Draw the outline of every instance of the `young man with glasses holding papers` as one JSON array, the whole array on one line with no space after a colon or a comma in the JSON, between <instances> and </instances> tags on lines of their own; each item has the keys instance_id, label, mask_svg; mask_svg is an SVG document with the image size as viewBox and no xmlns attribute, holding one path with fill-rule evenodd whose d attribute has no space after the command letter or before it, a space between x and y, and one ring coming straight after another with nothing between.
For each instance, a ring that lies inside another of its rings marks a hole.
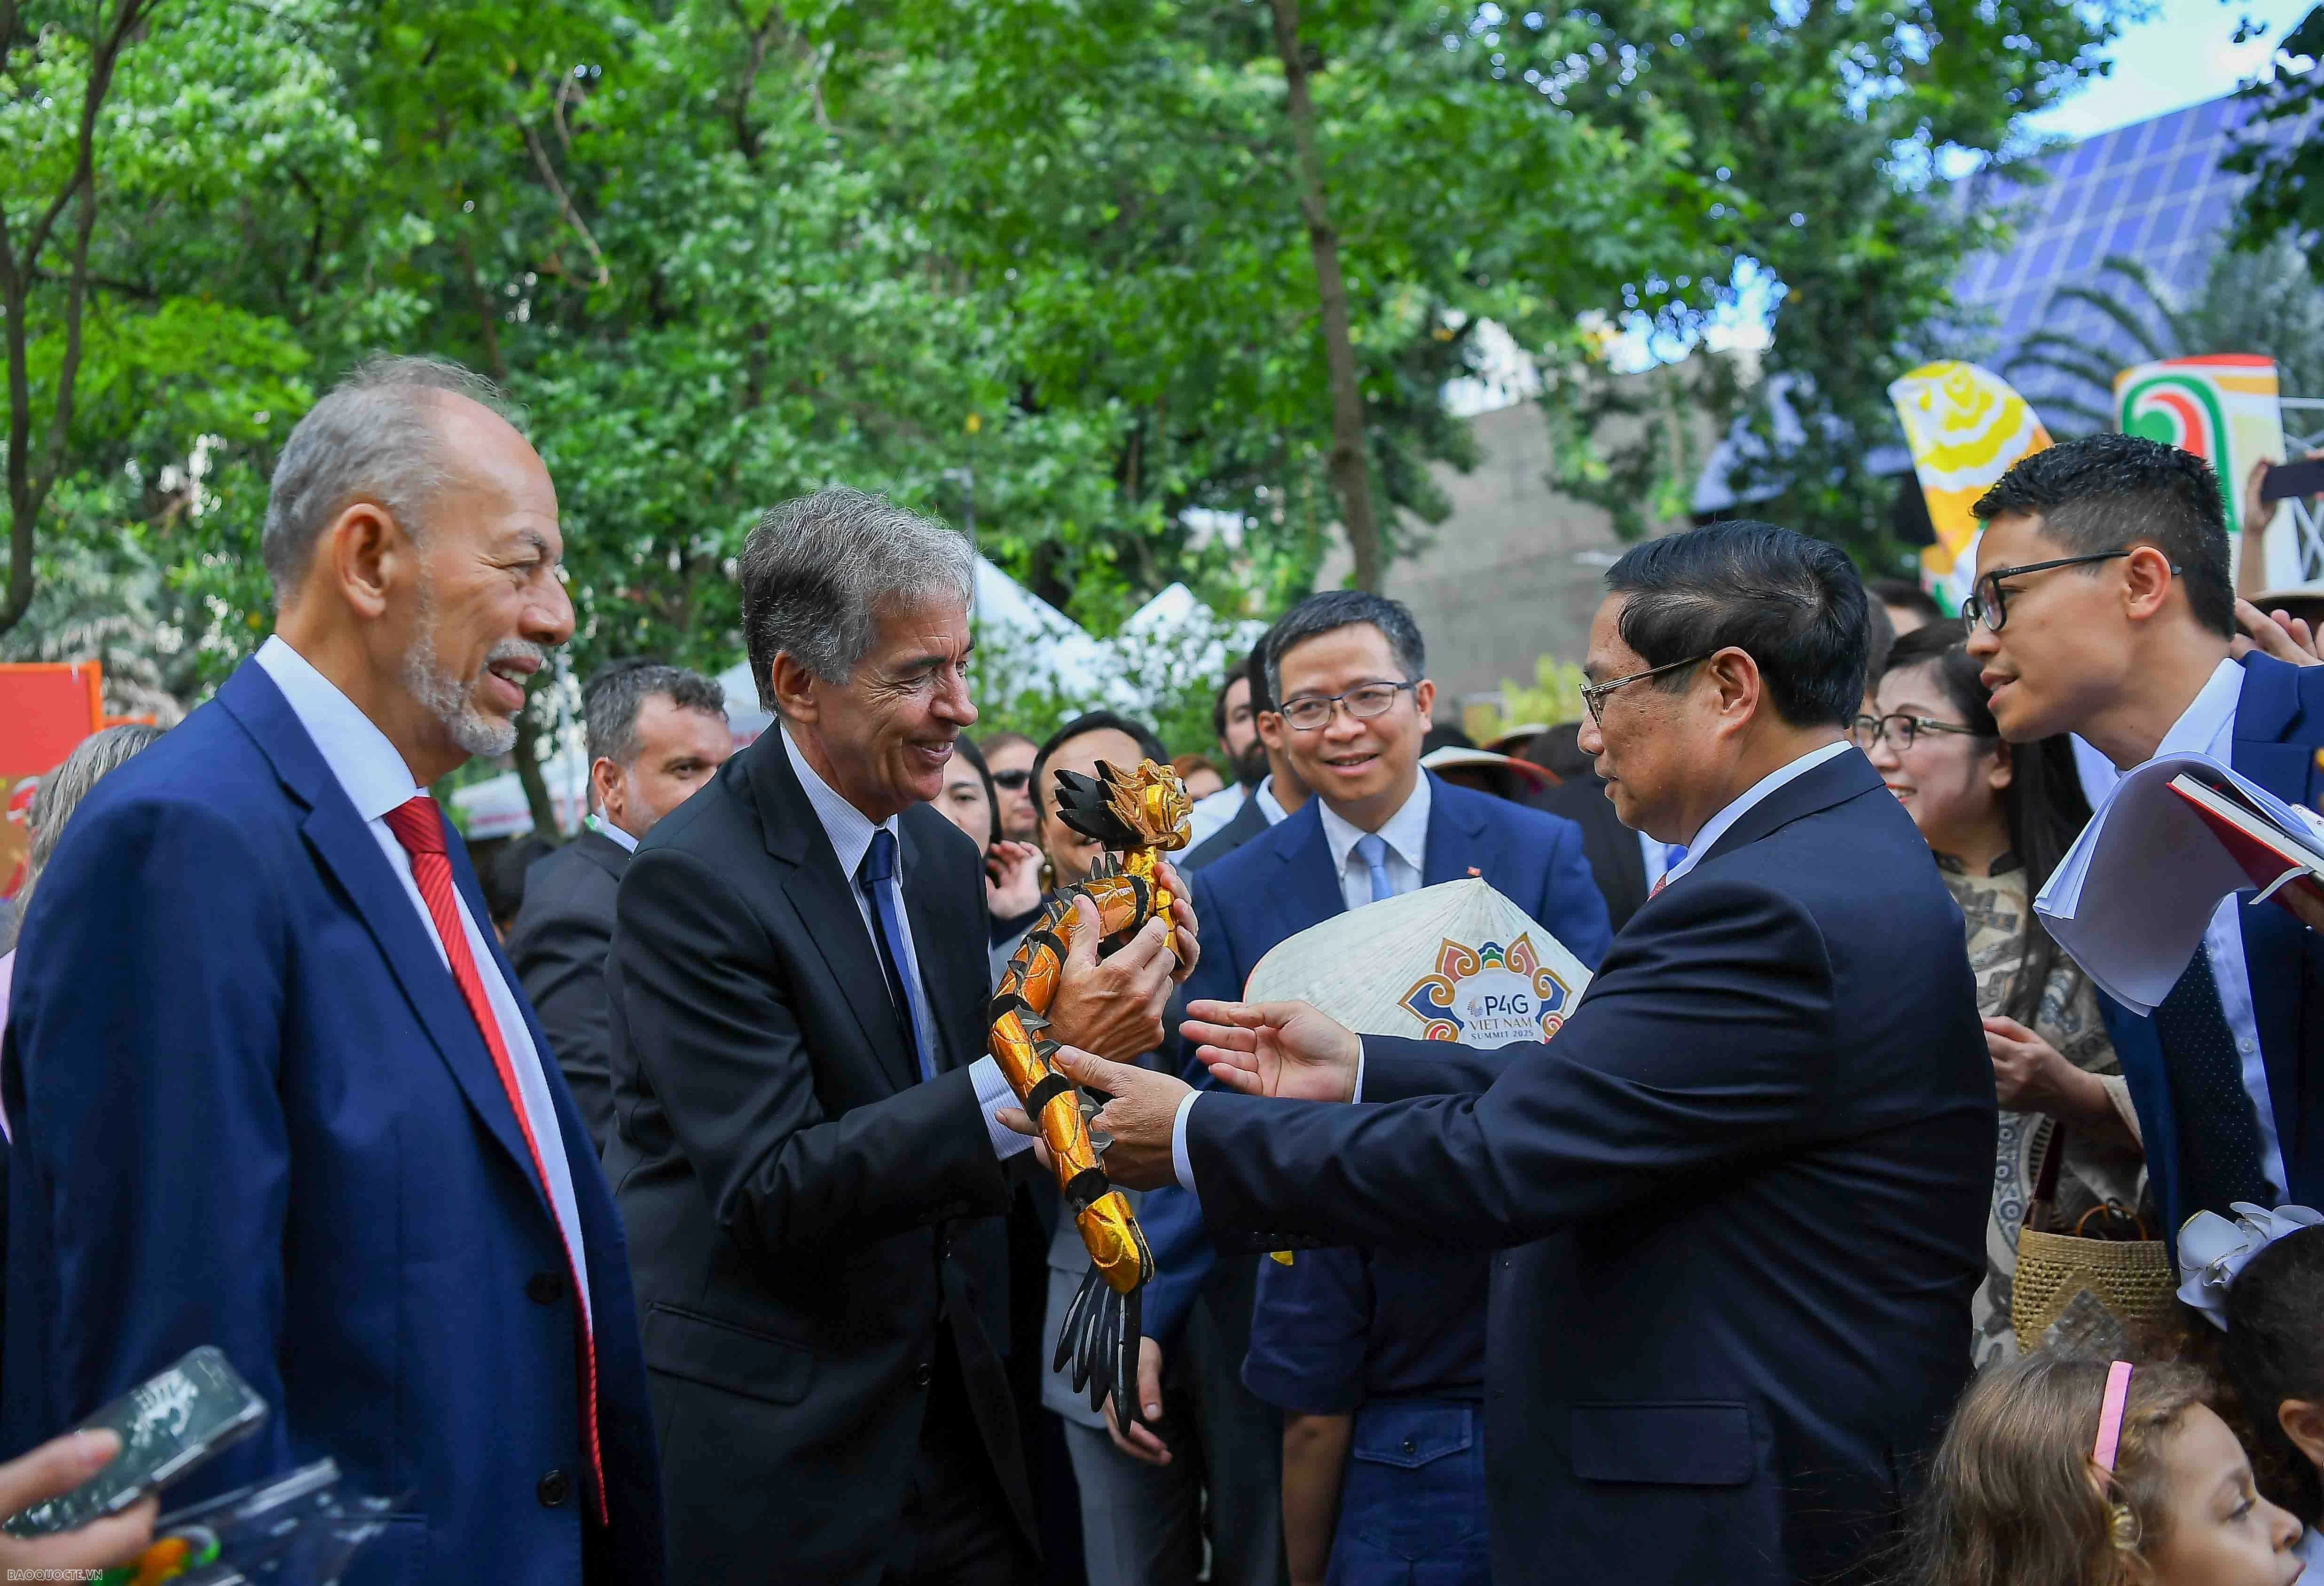
<instances>
[{"instance_id":1,"label":"young man with glasses holding papers","mask_svg":"<svg viewBox=\"0 0 2324 1586\"><path fill-rule=\"evenodd\" d=\"M2074 731L2123 771L2166 753L2206 753L2293 804L2313 804L2324 789L2324 672L2278 661L2273 624L2234 598L2220 486L2209 465L2181 450L2138 438L2107 433L2061 444L2020 461L1979 502L1978 581L1963 614L2001 735L2015 744ZM2232 1202L2313 1201L2324 1192L2324 941L2281 908L2249 909L2234 895L2221 902L2199 952L2168 998L2143 1018L2104 998L2102 1007L2139 1116L2154 1192L2168 1229L2200 1209L2228 1215ZM2239 622L2256 643L2237 660Z\"/></svg>"}]
</instances>

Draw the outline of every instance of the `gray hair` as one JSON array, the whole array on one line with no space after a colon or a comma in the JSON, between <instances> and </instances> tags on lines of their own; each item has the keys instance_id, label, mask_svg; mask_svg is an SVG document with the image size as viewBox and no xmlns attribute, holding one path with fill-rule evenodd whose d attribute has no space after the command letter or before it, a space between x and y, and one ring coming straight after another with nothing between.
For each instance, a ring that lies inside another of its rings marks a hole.
<instances>
[{"instance_id":1,"label":"gray hair","mask_svg":"<svg viewBox=\"0 0 2324 1586\"><path fill-rule=\"evenodd\" d=\"M678 709L693 710L724 719L724 690L717 682L690 670L643 660L615 663L593 676L583 691L582 710L589 763L604 757L626 769L641 751L636 719L647 698L665 696Z\"/></svg>"},{"instance_id":2,"label":"gray hair","mask_svg":"<svg viewBox=\"0 0 2324 1586\"><path fill-rule=\"evenodd\" d=\"M26 815L32 836L24 878L16 898L20 920L70 817L97 782L161 737L163 728L145 724L124 724L103 729L82 740L57 767L40 779Z\"/></svg>"},{"instance_id":3,"label":"gray hair","mask_svg":"<svg viewBox=\"0 0 2324 1586\"><path fill-rule=\"evenodd\" d=\"M1342 589L1311 595L1286 612L1264 636L1266 692L1269 707L1279 710L1282 702L1281 662L1285 654L1302 642L1346 626L1369 624L1384 635L1406 682L1417 682L1425 675L1425 652L1422 635L1408 608L1399 601L1363 590Z\"/></svg>"},{"instance_id":4,"label":"gray hair","mask_svg":"<svg viewBox=\"0 0 2324 1586\"><path fill-rule=\"evenodd\" d=\"M743 632L761 706L774 710L770 668L777 654L788 653L815 677L841 684L873 648L882 609L896 603L947 596L969 604L974 593L975 556L966 538L941 523L899 508L882 497L842 487L778 505L767 512L750 534L740 560Z\"/></svg>"},{"instance_id":5,"label":"gray hair","mask_svg":"<svg viewBox=\"0 0 2324 1586\"><path fill-rule=\"evenodd\" d=\"M315 545L324 530L353 501L368 497L385 507L405 533L416 539L421 533L424 508L446 481L444 434L429 412L434 393L472 399L515 423L519 415L492 382L452 361L429 357L375 355L354 368L299 422L284 447L272 475L261 552L279 609L289 600L308 570Z\"/></svg>"}]
</instances>

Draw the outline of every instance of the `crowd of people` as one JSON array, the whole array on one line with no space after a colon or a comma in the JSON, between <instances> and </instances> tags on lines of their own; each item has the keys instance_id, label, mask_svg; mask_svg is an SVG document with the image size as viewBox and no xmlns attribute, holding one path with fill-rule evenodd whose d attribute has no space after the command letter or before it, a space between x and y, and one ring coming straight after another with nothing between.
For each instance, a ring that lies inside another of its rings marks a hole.
<instances>
[{"instance_id":1,"label":"crowd of people","mask_svg":"<svg viewBox=\"0 0 2324 1586\"><path fill-rule=\"evenodd\" d=\"M377 358L322 398L282 450L263 531L275 632L184 724L98 733L41 783L15 949L0 960L0 1124L7 1142L0 1511L68 1489L114 1456L108 1436L69 1430L198 1345L217 1345L272 1408L262 1428L167 1492L171 1506L325 1458L395 1507L348 1581L1320 1583L1899 1581L1950 1586L2285 1586L2323 1559L2324 948L2306 914L2227 898L2172 994L2147 1017L2118 1006L2050 934L2034 904L2118 774L2163 752L2206 752L2297 805L2324 796L2324 672L2307 626L2236 600L2216 478L2188 453L2123 435L2066 442L2021 462L1985 497L1976 595L1960 616L1780 526L1727 522L1638 544L1614 564L1589 638L1582 719L1487 751L1436 726L1425 635L1394 599L1330 590L1285 611L1218 690L1213 755L1170 756L1147 723L1097 710L1034 738L972 730L973 552L945 525L842 487L770 509L736 567L751 674L776 725L737 753L716 682L652 660L608 666L582 693L591 788L583 831L477 867L426 788L474 756L506 753L530 678L573 630L553 481L485 382L433 359ZM1310 1006L1240 1000L1259 960L1311 926L1465 876L1482 877L1594 975L1553 1039L1486 1048L1352 1032ZM1013 954L1057 952L1046 1032L1150 1246L1131 1415L1051 1368L1091 1258L987 1039L991 993ZM1170 763L1194 796L1190 839L1160 871L1171 904L1123 941L1043 921L1106 857L1058 808L1057 774ZM2027 1229L2147 1256L2178 1298L2147 1305L2103 1285L2036 1314ZM9 1568L88 1569L136 1557L160 1502L72 1531L0 1541Z\"/></svg>"}]
</instances>

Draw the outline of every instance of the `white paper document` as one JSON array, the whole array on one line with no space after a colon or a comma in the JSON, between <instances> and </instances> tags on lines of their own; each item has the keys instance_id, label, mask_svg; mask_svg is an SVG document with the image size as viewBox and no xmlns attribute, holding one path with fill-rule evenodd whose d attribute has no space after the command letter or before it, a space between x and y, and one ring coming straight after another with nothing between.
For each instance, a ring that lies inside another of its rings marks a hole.
<instances>
[{"instance_id":1,"label":"white paper document","mask_svg":"<svg viewBox=\"0 0 2324 1586\"><path fill-rule=\"evenodd\" d=\"M2169 786L2174 775L2190 772L2199 781L2229 784L2292 834L2305 834L2309 846L2324 854L2324 817L2290 805L2208 755L2183 754L2157 757L2126 773L2112 789L2038 896L2034 905L2055 939L2101 988L2136 1013L2147 1014L2165 997L2192 959L2222 897L2255 888L2243 867L2213 834L2204 819Z\"/></svg>"}]
</instances>

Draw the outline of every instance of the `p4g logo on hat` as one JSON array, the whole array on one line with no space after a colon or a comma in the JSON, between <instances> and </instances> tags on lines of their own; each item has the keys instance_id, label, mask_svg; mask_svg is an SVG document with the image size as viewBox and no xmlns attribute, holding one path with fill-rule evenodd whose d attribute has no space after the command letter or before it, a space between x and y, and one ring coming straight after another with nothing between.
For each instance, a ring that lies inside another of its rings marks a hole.
<instances>
[{"instance_id":1,"label":"p4g logo on hat","mask_svg":"<svg viewBox=\"0 0 2324 1586\"><path fill-rule=\"evenodd\" d=\"M1560 1029L1589 985L1590 973L1549 932L1483 879L1472 877L1417 890L1338 915L1285 941L1259 961L1244 992L1248 1001L1304 1000L1360 1034L1413 1036L1490 1048L1518 1041L1549 1039Z\"/></svg>"}]
</instances>

